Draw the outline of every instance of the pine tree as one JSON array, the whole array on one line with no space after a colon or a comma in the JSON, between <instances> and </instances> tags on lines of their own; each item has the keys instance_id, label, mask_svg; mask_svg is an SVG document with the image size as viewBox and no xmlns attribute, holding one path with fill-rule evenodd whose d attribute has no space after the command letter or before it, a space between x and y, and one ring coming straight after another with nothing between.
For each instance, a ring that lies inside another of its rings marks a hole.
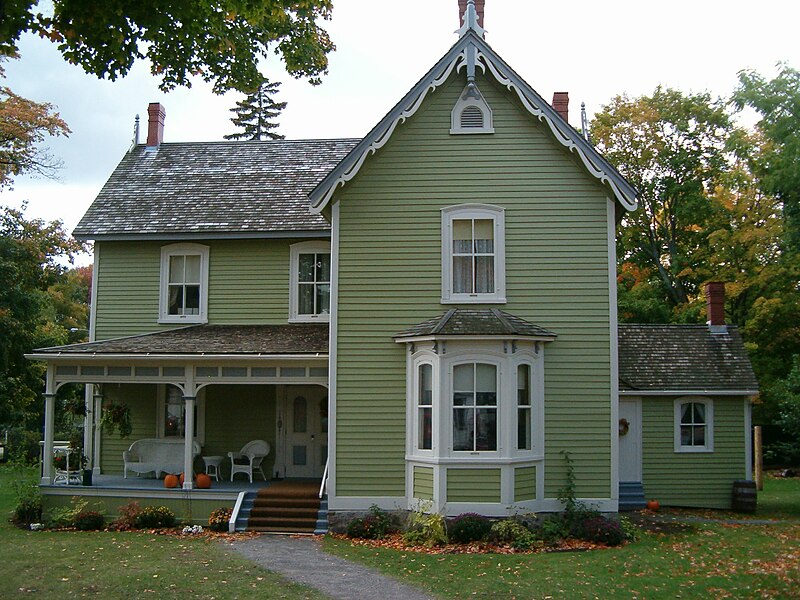
<instances>
[{"instance_id":1,"label":"pine tree","mask_svg":"<svg viewBox=\"0 0 800 600\"><path fill-rule=\"evenodd\" d=\"M286 106L287 102L275 102L273 97L277 92L281 82L270 82L266 79L254 93L248 95L244 100L237 102L236 107L229 110L237 115L231 118L232 123L243 130L242 131L224 136L225 139L236 140L249 140L282 139L286 137L273 131L279 124L273 121Z\"/></svg>"}]
</instances>

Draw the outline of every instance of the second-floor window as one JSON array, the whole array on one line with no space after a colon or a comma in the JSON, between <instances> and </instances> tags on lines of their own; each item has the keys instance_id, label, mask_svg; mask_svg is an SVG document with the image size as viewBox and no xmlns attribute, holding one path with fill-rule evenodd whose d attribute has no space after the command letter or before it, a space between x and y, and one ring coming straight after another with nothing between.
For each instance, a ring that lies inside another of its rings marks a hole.
<instances>
[{"instance_id":1,"label":"second-floor window","mask_svg":"<svg viewBox=\"0 0 800 600\"><path fill-rule=\"evenodd\" d=\"M197 244L174 244L162 247L161 266L161 297L159 321L169 323L181 322L202 323L207 321L208 254L208 247Z\"/></svg>"},{"instance_id":2,"label":"second-floor window","mask_svg":"<svg viewBox=\"0 0 800 600\"><path fill-rule=\"evenodd\" d=\"M290 311L290 321L299 322L327 321L329 317L331 300L331 255L329 242L313 241L295 244L291 246Z\"/></svg>"}]
</instances>

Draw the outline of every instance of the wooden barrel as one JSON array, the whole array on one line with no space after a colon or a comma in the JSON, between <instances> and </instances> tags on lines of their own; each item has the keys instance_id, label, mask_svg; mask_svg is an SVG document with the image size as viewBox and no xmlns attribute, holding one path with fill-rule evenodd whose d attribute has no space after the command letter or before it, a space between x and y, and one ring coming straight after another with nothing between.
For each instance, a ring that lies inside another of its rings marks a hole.
<instances>
[{"instance_id":1,"label":"wooden barrel","mask_svg":"<svg viewBox=\"0 0 800 600\"><path fill-rule=\"evenodd\" d=\"M756 512L757 497L756 482L748 480L736 480L733 485L732 500L732 509L737 512L752 513Z\"/></svg>"}]
</instances>

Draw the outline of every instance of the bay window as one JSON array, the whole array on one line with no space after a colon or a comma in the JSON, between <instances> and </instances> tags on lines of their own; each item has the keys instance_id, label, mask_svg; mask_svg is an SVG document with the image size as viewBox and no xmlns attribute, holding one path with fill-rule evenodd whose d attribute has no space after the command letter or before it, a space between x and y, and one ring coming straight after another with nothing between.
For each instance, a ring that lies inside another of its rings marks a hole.
<instances>
[{"instance_id":1,"label":"bay window","mask_svg":"<svg viewBox=\"0 0 800 600\"><path fill-rule=\"evenodd\" d=\"M491 364L479 363L469 363L453 366L453 376L452 410L453 414L453 451L497 451L497 426L498 394L497 367Z\"/></svg>"}]
</instances>

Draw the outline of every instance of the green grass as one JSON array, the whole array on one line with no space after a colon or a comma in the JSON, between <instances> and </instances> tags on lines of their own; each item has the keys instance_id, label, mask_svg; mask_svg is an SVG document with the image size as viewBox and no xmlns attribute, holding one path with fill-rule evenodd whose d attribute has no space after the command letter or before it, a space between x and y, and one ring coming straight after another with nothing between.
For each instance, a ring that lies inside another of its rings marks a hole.
<instances>
[{"instance_id":1,"label":"green grass","mask_svg":"<svg viewBox=\"0 0 800 600\"><path fill-rule=\"evenodd\" d=\"M9 485L12 469L0 468L0 557L0 598L18 597L26 593L44 598L68 596L92 596L100 598L242 598L247 597L296 599L321 597L317 591L292 583L241 558L212 540L130 532L33 532L19 529L9 524L7 518L14 504L14 497Z\"/></svg>"},{"instance_id":2,"label":"green grass","mask_svg":"<svg viewBox=\"0 0 800 600\"><path fill-rule=\"evenodd\" d=\"M757 516L764 518L776 518L781 519L800 518L800 478L783 478L764 477L764 490L759 492L757 496Z\"/></svg>"},{"instance_id":3,"label":"green grass","mask_svg":"<svg viewBox=\"0 0 800 600\"><path fill-rule=\"evenodd\" d=\"M618 548L581 552L544 553L528 555L434 555L352 545L344 540L326 538L324 547L330 553L369 565L406 582L418 585L443 598L696 598L749 597L796 598L800 587L800 520L789 523L772 525L725 525L717 523L695 525L690 530L672 534L644 533L639 541ZM800 495L800 481L768 480L764 493L759 495L760 516L785 518L795 514Z\"/></svg>"}]
</instances>

